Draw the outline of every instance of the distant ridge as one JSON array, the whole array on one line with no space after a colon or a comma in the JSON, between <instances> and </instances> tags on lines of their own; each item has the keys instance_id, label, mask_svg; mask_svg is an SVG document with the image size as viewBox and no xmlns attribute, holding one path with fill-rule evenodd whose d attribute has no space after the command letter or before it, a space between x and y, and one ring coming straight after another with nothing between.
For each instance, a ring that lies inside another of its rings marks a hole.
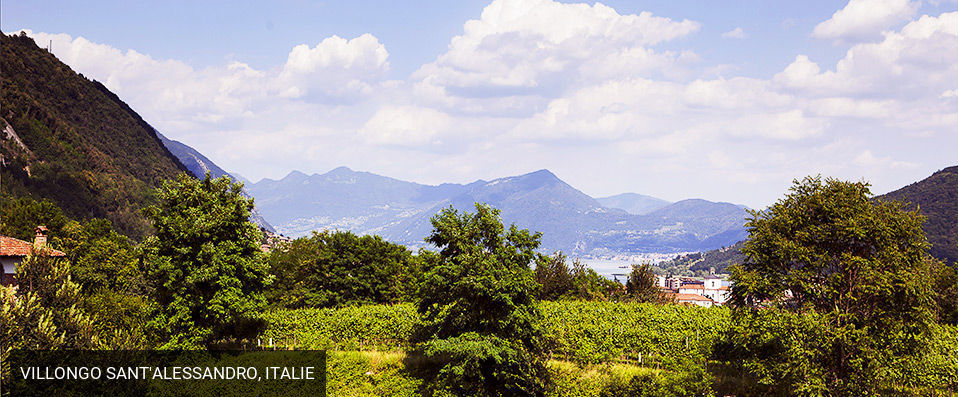
<instances>
[{"instance_id":1,"label":"distant ridge","mask_svg":"<svg viewBox=\"0 0 958 397\"><path fill-rule=\"evenodd\" d=\"M654 197L635 193L624 193L622 194L595 199L605 207L621 209L631 214L642 215L647 214L671 204L671 202Z\"/></svg>"},{"instance_id":2,"label":"distant ridge","mask_svg":"<svg viewBox=\"0 0 958 397\"><path fill-rule=\"evenodd\" d=\"M415 247L424 245L423 240L431 229L429 219L439 211L450 206L457 209L471 211L475 202L485 203L500 209L505 222L543 233L542 251L561 250L571 255L605 257L653 252L679 252L714 248L733 243L742 235L745 210L739 205L692 200L667 205L645 215L631 214L621 209L609 208L563 181L549 170L540 170L521 175L459 184L425 185L339 167L324 174L309 175L295 170L279 180L265 179L247 186L265 217L282 233L293 236L303 236L314 230L341 229L363 234L378 234L389 240Z\"/></svg>"}]
</instances>

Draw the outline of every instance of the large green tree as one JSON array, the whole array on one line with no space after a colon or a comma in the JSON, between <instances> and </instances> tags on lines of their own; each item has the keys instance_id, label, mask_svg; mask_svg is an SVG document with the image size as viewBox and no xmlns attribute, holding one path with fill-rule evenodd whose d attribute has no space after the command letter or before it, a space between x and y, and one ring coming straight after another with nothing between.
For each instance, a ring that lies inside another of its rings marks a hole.
<instances>
[{"instance_id":1,"label":"large green tree","mask_svg":"<svg viewBox=\"0 0 958 397\"><path fill-rule=\"evenodd\" d=\"M805 394L835 393L840 394L873 393L908 381L897 377L893 366L905 357L920 355L925 346L924 342L934 322L934 311L929 246L921 227L923 219L917 212L905 211L901 203L872 200L868 184L810 177L795 182L787 196L763 211L753 211L746 225L750 235L742 250L748 260L732 269L731 303L736 309L736 326L729 339L733 342L726 352L762 383L774 389ZM770 310L785 311L799 316L777 316Z\"/></svg>"},{"instance_id":2,"label":"large green tree","mask_svg":"<svg viewBox=\"0 0 958 397\"><path fill-rule=\"evenodd\" d=\"M434 230L426 240L440 249L428 266L419 293L418 310L424 320L415 338L426 358L431 361L430 371L435 380L428 383L434 388L460 395L538 395L544 392L545 373L541 358L540 314L535 304L536 285L530 265L535 258L541 234L519 229L514 225L505 230L496 209L476 203L476 213L461 213L449 207L431 219Z\"/></svg>"},{"instance_id":3,"label":"large green tree","mask_svg":"<svg viewBox=\"0 0 958 397\"><path fill-rule=\"evenodd\" d=\"M241 194L242 185L232 183L228 177L197 180L183 173L157 191L159 205L149 207L146 212L156 231L155 235L146 241L149 279L154 283L151 295L158 306L150 326L159 334L164 347L204 347L223 340L245 338L254 334L263 326L258 313L266 306L263 291L270 281L260 248L261 235L259 229L248 220L254 202Z\"/></svg>"},{"instance_id":4,"label":"large green tree","mask_svg":"<svg viewBox=\"0 0 958 397\"><path fill-rule=\"evenodd\" d=\"M275 277L268 293L269 300L275 304L290 308L315 307L327 307L356 302L389 303L408 301L418 285L418 265L410 251L404 246L388 242L377 236L359 236L350 232L333 232L313 233L311 237L297 239L286 245L274 249L269 256L270 272Z\"/></svg>"}]
</instances>

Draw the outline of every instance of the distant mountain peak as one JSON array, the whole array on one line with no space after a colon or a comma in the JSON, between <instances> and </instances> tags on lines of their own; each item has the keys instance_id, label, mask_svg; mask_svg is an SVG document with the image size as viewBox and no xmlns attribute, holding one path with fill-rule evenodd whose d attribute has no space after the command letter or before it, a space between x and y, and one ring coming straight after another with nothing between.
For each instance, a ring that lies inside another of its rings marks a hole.
<instances>
[{"instance_id":1,"label":"distant mountain peak","mask_svg":"<svg viewBox=\"0 0 958 397\"><path fill-rule=\"evenodd\" d=\"M339 166L332 170L327 173L328 175L345 174L352 174L356 173L356 172L348 167L344 166Z\"/></svg>"},{"instance_id":2,"label":"distant mountain peak","mask_svg":"<svg viewBox=\"0 0 958 397\"><path fill-rule=\"evenodd\" d=\"M306 174L297 170L294 170L290 172L284 177L280 180L287 181L298 180L302 180L307 178L310 177Z\"/></svg>"}]
</instances>

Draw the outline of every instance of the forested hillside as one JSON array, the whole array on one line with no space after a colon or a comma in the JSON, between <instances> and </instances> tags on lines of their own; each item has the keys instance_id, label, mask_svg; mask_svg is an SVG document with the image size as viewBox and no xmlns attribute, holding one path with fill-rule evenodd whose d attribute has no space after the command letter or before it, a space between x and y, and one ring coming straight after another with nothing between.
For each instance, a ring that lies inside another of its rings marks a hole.
<instances>
[{"instance_id":1,"label":"forested hillside","mask_svg":"<svg viewBox=\"0 0 958 397\"><path fill-rule=\"evenodd\" d=\"M112 221L121 232L136 237L148 234L149 227L140 211L151 199L151 190L163 181L187 170L162 144L150 126L126 104L99 82L90 80L77 73L26 36L2 34L2 76L0 80L0 117L2 160L0 170L3 198L20 197L46 198L52 200L72 218L104 217Z\"/></svg>"},{"instance_id":2,"label":"forested hillside","mask_svg":"<svg viewBox=\"0 0 958 397\"><path fill-rule=\"evenodd\" d=\"M921 214L927 218L923 227L931 246L931 254L949 264L958 263L958 166L952 166L939 171L925 179L878 197L878 199L902 201L908 203L908 209L918 208Z\"/></svg>"}]
</instances>

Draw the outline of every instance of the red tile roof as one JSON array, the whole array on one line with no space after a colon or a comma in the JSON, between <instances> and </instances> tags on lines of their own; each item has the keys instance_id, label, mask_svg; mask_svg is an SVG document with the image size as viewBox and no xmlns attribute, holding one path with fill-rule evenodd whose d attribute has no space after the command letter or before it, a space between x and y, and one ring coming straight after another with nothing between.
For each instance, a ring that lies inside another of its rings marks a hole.
<instances>
[{"instance_id":1,"label":"red tile roof","mask_svg":"<svg viewBox=\"0 0 958 397\"><path fill-rule=\"evenodd\" d=\"M679 287L681 289L704 289L704 285L700 284L684 284Z\"/></svg>"},{"instance_id":2,"label":"red tile roof","mask_svg":"<svg viewBox=\"0 0 958 397\"><path fill-rule=\"evenodd\" d=\"M700 295L694 294L684 294L680 293L675 295L675 299L678 301L712 301L712 299Z\"/></svg>"},{"instance_id":3,"label":"red tile roof","mask_svg":"<svg viewBox=\"0 0 958 397\"><path fill-rule=\"evenodd\" d=\"M5 236L0 236L0 256L9 256L24 257L30 254L34 244L25 241ZM47 254L51 256L65 256L64 253L56 250L46 249Z\"/></svg>"}]
</instances>

